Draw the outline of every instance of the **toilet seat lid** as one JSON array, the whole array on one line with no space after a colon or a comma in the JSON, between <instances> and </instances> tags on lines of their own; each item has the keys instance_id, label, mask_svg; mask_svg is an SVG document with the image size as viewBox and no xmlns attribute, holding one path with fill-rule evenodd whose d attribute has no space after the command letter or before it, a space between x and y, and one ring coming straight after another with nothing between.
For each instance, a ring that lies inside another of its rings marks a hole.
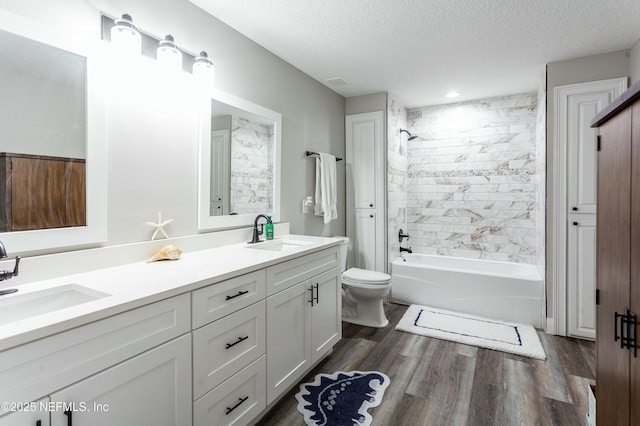
<instances>
[{"instance_id":1,"label":"toilet seat lid","mask_svg":"<svg viewBox=\"0 0 640 426\"><path fill-rule=\"evenodd\" d=\"M389 275L381 272L361 269L359 268L351 268L342 273L343 280L363 283L378 284L386 284L390 282L391 278Z\"/></svg>"}]
</instances>

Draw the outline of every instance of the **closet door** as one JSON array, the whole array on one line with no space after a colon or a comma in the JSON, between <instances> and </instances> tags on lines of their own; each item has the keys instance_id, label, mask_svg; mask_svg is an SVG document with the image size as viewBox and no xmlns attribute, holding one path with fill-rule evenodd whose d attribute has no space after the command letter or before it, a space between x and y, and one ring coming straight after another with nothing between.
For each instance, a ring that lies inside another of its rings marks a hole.
<instances>
[{"instance_id":1,"label":"closet door","mask_svg":"<svg viewBox=\"0 0 640 426\"><path fill-rule=\"evenodd\" d=\"M614 336L615 313L620 314L629 301L631 232L630 223L631 157L631 110L627 109L613 118L600 128L601 142L601 150L598 155L597 250L597 288L599 292L599 303L596 307L597 327L596 349L597 353L597 424L606 425L629 425L629 351L620 347Z\"/></svg>"},{"instance_id":2,"label":"closet door","mask_svg":"<svg viewBox=\"0 0 640 426\"><path fill-rule=\"evenodd\" d=\"M632 115L632 153L631 200L631 258L630 309L635 315L640 315L640 102L636 102L633 108ZM640 349L635 349L638 351L637 356L630 354L630 402L630 424L635 425L640 424ZM636 322L635 328L636 340L640 334L638 329L640 325Z\"/></svg>"}]
</instances>

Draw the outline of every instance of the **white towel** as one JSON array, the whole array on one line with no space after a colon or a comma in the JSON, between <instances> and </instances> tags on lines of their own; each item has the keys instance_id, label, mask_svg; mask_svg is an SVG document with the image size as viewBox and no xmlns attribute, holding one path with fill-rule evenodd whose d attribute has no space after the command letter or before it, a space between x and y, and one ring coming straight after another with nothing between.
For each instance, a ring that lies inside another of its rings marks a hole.
<instances>
[{"instance_id":1,"label":"white towel","mask_svg":"<svg viewBox=\"0 0 640 426\"><path fill-rule=\"evenodd\" d=\"M324 217L324 223L327 224L332 220L337 219L337 195L336 172L336 158L332 155L319 152L319 156L316 160L316 176L315 205L314 210L315 214Z\"/></svg>"}]
</instances>

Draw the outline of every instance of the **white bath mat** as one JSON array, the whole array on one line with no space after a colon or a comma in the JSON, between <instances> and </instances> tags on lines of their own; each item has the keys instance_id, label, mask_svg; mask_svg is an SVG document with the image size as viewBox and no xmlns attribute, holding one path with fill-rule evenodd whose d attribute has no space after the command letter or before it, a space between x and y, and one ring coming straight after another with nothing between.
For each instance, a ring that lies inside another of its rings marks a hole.
<instances>
[{"instance_id":1,"label":"white bath mat","mask_svg":"<svg viewBox=\"0 0 640 426\"><path fill-rule=\"evenodd\" d=\"M411 305L396 327L397 330L456 342L545 360L546 356L537 334L533 326L491 319L418 305Z\"/></svg>"}]
</instances>

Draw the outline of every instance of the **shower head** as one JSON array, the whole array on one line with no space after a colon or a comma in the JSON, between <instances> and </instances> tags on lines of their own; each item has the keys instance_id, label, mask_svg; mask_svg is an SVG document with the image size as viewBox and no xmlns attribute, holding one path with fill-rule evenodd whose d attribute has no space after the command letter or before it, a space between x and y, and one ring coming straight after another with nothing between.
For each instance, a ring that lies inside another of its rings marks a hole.
<instances>
[{"instance_id":1,"label":"shower head","mask_svg":"<svg viewBox=\"0 0 640 426\"><path fill-rule=\"evenodd\" d=\"M400 133L404 133L403 132L407 133L409 137L408 138L407 140L410 141L415 139L419 136L413 135L409 132L410 131L404 129L400 129Z\"/></svg>"}]
</instances>

